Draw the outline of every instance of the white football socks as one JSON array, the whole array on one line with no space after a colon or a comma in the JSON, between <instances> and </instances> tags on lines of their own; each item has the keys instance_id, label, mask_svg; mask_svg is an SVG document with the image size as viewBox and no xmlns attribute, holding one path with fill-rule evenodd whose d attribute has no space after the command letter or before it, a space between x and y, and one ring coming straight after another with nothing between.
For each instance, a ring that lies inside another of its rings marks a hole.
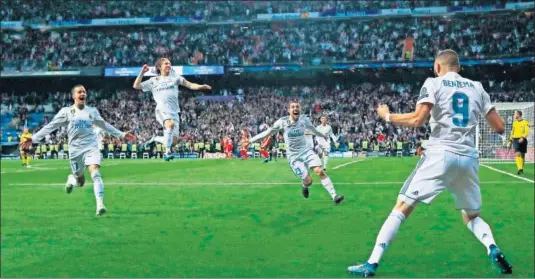
<instances>
[{"instance_id":1,"label":"white football socks","mask_svg":"<svg viewBox=\"0 0 535 279\"><path fill-rule=\"evenodd\" d=\"M94 183L94 187L93 188L97 204L97 207L102 206L103 206L104 188L104 186L103 181L99 172L100 171L96 171L91 174L91 177Z\"/></svg>"},{"instance_id":2,"label":"white football socks","mask_svg":"<svg viewBox=\"0 0 535 279\"><path fill-rule=\"evenodd\" d=\"M77 181L74 175L73 176L72 174L68 176L68 182L69 184L74 186L77 187L79 186Z\"/></svg>"},{"instance_id":3,"label":"white football socks","mask_svg":"<svg viewBox=\"0 0 535 279\"><path fill-rule=\"evenodd\" d=\"M323 168L326 169L327 169L328 159L329 159L328 155L324 155L323 158Z\"/></svg>"},{"instance_id":4,"label":"white football socks","mask_svg":"<svg viewBox=\"0 0 535 279\"><path fill-rule=\"evenodd\" d=\"M166 154L168 154L171 152L171 148L173 140L172 129L170 128L165 128L164 131L164 136L165 144L164 142L166 149Z\"/></svg>"},{"instance_id":5,"label":"white football socks","mask_svg":"<svg viewBox=\"0 0 535 279\"><path fill-rule=\"evenodd\" d=\"M387 247L394 238L406 217L401 211L393 210L384 223L377 237L375 246L369 259L368 263L372 264L379 263L380 260Z\"/></svg>"},{"instance_id":6,"label":"white football socks","mask_svg":"<svg viewBox=\"0 0 535 279\"><path fill-rule=\"evenodd\" d=\"M336 197L336 192L334 188L334 186L330 178L329 177L325 177L327 178L321 180L321 182L325 190L330 194L334 201L335 195Z\"/></svg>"},{"instance_id":7,"label":"white football socks","mask_svg":"<svg viewBox=\"0 0 535 279\"><path fill-rule=\"evenodd\" d=\"M470 221L467 225L468 229L473 232L476 237L487 249L487 255L488 253L489 255L490 251L489 247L492 245L496 245L493 235L489 226L482 218L478 217L476 217L476 218Z\"/></svg>"}]
</instances>

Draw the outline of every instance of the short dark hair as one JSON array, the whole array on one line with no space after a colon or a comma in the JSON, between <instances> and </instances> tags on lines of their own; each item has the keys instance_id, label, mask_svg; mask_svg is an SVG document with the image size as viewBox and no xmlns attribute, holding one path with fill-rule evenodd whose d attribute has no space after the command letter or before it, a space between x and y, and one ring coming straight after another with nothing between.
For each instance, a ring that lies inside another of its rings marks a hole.
<instances>
[{"instance_id":1,"label":"short dark hair","mask_svg":"<svg viewBox=\"0 0 535 279\"><path fill-rule=\"evenodd\" d=\"M79 87L85 87L83 85L79 84L75 85L71 88L71 94L74 93L75 89Z\"/></svg>"},{"instance_id":2,"label":"short dark hair","mask_svg":"<svg viewBox=\"0 0 535 279\"><path fill-rule=\"evenodd\" d=\"M443 50L438 53L435 59L436 60L442 61L441 65L442 64L443 64L449 67L460 67L459 57L457 53L453 50L449 49L445 49L447 50Z\"/></svg>"},{"instance_id":3,"label":"short dark hair","mask_svg":"<svg viewBox=\"0 0 535 279\"><path fill-rule=\"evenodd\" d=\"M519 114L521 117L522 115L522 111L518 110L514 111Z\"/></svg>"},{"instance_id":4,"label":"short dark hair","mask_svg":"<svg viewBox=\"0 0 535 279\"><path fill-rule=\"evenodd\" d=\"M288 103L288 107L289 106L293 103L301 104L300 103L298 99L293 99L289 101L291 102Z\"/></svg>"}]
</instances>

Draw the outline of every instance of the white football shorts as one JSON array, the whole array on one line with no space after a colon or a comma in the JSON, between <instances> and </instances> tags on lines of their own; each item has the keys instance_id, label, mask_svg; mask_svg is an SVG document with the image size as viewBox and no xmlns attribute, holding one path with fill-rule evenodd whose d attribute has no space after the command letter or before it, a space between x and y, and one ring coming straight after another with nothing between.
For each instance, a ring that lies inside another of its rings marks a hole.
<instances>
[{"instance_id":1,"label":"white football shorts","mask_svg":"<svg viewBox=\"0 0 535 279\"><path fill-rule=\"evenodd\" d=\"M308 174L308 169L315 167L321 167L322 165L321 161L317 154L312 150L308 150L303 154L294 158L288 158L290 166L297 177L301 179L305 179Z\"/></svg>"},{"instance_id":2,"label":"white football shorts","mask_svg":"<svg viewBox=\"0 0 535 279\"><path fill-rule=\"evenodd\" d=\"M406 181L400 191L398 198L411 205L421 202L428 204L437 196L446 189L451 193L455 201L456 208L474 211L479 211L481 207L482 201L478 178L479 164L478 159L446 151L436 151L426 150L412 173Z\"/></svg>"},{"instance_id":3,"label":"white football shorts","mask_svg":"<svg viewBox=\"0 0 535 279\"><path fill-rule=\"evenodd\" d=\"M173 136L179 137L179 129L180 123L178 113L177 114L173 114L156 109L156 113L155 111L157 121L161 124L164 129L165 129L164 121L165 123L165 121L170 119L174 121L174 127L172 131Z\"/></svg>"},{"instance_id":4,"label":"white football shorts","mask_svg":"<svg viewBox=\"0 0 535 279\"><path fill-rule=\"evenodd\" d=\"M78 177L83 175L85 170L85 167L91 165L101 165L101 154L99 150L95 149L90 149L78 156L73 158L73 157L70 158L70 162L71 168L73 174Z\"/></svg>"},{"instance_id":5,"label":"white football shorts","mask_svg":"<svg viewBox=\"0 0 535 279\"><path fill-rule=\"evenodd\" d=\"M324 152L329 152L331 148L330 143L331 142L324 139L325 138L318 137L317 140L319 148Z\"/></svg>"}]
</instances>

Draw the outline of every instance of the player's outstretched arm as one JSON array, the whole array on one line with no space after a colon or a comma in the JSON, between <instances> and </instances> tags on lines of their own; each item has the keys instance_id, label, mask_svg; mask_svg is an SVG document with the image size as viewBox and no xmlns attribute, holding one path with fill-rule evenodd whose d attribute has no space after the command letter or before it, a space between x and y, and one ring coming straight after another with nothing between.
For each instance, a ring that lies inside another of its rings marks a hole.
<instances>
[{"instance_id":1,"label":"player's outstretched arm","mask_svg":"<svg viewBox=\"0 0 535 279\"><path fill-rule=\"evenodd\" d=\"M307 130L314 135L324 138L327 140L328 139L328 135L323 134L323 133L316 129L309 119L306 117L304 120L305 129Z\"/></svg>"},{"instance_id":2,"label":"player's outstretched arm","mask_svg":"<svg viewBox=\"0 0 535 279\"><path fill-rule=\"evenodd\" d=\"M142 89L142 80L144 76L145 73L149 71L149 67L146 63L142 68L140 72L136 78L134 82L133 87L135 89Z\"/></svg>"},{"instance_id":3,"label":"player's outstretched arm","mask_svg":"<svg viewBox=\"0 0 535 279\"><path fill-rule=\"evenodd\" d=\"M258 134L249 140L249 143L253 143L257 142L262 139L268 136L271 136L282 130L282 122L280 119L276 121L273 126L264 131L259 134Z\"/></svg>"},{"instance_id":4,"label":"player's outstretched arm","mask_svg":"<svg viewBox=\"0 0 535 279\"><path fill-rule=\"evenodd\" d=\"M135 140L135 136L130 132L122 132L107 122L101 117L99 112L96 109L94 124L101 129L111 136L117 138L131 140Z\"/></svg>"},{"instance_id":5,"label":"player's outstretched arm","mask_svg":"<svg viewBox=\"0 0 535 279\"><path fill-rule=\"evenodd\" d=\"M205 84L201 85L187 81L188 80L184 79L182 85L192 90L211 90L211 86Z\"/></svg>"},{"instance_id":6,"label":"player's outstretched arm","mask_svg":"<svg viewBox=\"0 0 535 279\"><path fill-rule=\"evenodd\" d=\"M56 130L62 126L66 125L67 123L67 115L65 110L61 109L54 117L51 122L44 126L43 128L33 135L31 139L26 141L20 145L23 148L27 148L31 147L33 141L34 142L36 143L41 141L46 135L48 135Z\"/></svg>"},{"instance_id":7,"label":"player's outstretched arm","mask_svg":"<svg viewBox=\"0 0 535 279\"><path fill-rule=\"evenodd\" d=\"M410 113L398 114L390 114L389 109L387 105L379 105L377 112L382 119L395 125L411 127L420 127L424 125L429 117L433 104L431 103L421 103L416 106L415 111Z\"/></svg>"}]
</instances>

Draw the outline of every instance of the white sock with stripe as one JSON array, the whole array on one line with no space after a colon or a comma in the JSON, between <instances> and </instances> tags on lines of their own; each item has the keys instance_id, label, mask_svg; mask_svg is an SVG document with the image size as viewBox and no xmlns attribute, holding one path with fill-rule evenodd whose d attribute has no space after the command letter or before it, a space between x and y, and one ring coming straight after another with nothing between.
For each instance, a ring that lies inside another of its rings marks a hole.
<instances>
[{"instance_id":1,"label":"white sock with stripe","mask_svg":"<svg viewBox=\"0 0 535 279\"><path fill-rule=\"evenodd\" d=\"M394 238L406 217L401 211L393 210L384 223L377 237L375 246L370 257L368 261L369 264L379 263L380 260L387 247Z\"/></svg>"},{"instance_id":2,"label":"white sock with stripe","mask_svg":"<svg viewBox=\"0 0 535 279\"><path fill-rule=\"evenodd\" d=\"M335 195L336 197L336 192L334 188L334 186L330 178L329 177L325 177L327 178L321 180L321 182L325 190L330 194L334 201Z\"/></svg>"},{"instance_id":3,"label":"white sock with stripe","mask_svg":"<svg viewBox=\"0 0 535 279\"><path fill-rule=\"evenodd\" d=\"M104 206L103 202L104 192L104 186L103 181L100 174L98 170L92 173L91 172L91 177L94 183L94 185L93 189L97 204L97 207Z\"/></svg>"},{"instance_id":4,"label":"white sock with stripe","mask_svg":"<svg viewBox=\"0 0 535 279\"><path fill-rule=\"evenodd\" d=\"M470 221L467 225L468 229L474 233L474 234L477 238L487 249L487 255L488 253L489 255L490 251L489 247L492 245L496 245L492 232L489 225L481 218L480 217L476 217L476 218Z\"/></svg>"}]
</instances>

